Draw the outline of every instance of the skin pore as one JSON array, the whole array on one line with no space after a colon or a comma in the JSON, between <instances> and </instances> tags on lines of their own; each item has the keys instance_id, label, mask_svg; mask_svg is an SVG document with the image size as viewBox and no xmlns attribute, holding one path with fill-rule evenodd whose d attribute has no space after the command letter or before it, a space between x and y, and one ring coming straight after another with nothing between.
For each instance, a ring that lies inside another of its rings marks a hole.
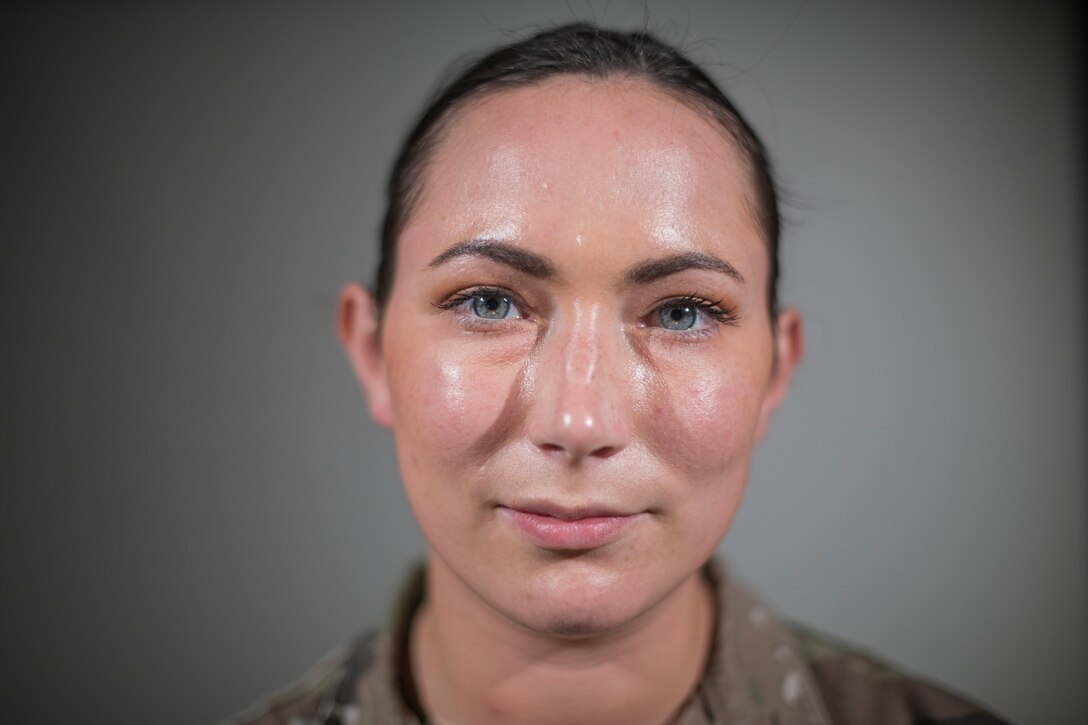
<instances>
[{"instance_id":1,"label":"skin pore","mask_svg":"<svg viewBox=\"0 0 1088 725\"><path fill-rule=\"evenodd\" d=\"M425 707L435 723L666 723L673 718L702 675L714 622L712 597L698 572L722 538L739 504L753 447L782 399L802 347L799 317L786 309L772 327L766 304L768 256L752 211L748 169L716 121L644 82L560 77L530 86L493 93L463 107L436 148L423 180L423 193L398 242L396 271L388 303L380 315L367 291L350 284L340 298L339 331L377 422L393 429L406 494L429 544L427 598L412 630L411 667Z\"/></svg>"}]
</instances>

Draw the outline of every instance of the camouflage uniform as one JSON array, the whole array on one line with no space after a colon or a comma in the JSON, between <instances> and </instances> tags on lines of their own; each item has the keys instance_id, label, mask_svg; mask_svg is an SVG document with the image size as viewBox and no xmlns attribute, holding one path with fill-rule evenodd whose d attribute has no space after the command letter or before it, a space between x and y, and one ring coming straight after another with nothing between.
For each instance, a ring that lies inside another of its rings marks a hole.
<instances>
[{"instance_id":1,"label":"camouflage uniform","mask_svg":"<svg viewBox=\"0 0 1088 725\"><path fill-rule=\"evenodd\" d=\"M700 725L714 723L773 725L803 724L820 725L932 724L961 725L1001 724L999 720L969 701L933 685L895 671L886 664L802 628L785 624L721 565L713 561L703 570L719 602L715 640L706 672L675 722L681 725ZM411 619L423 596L423 569L414 573L401 601L392 633L367 636L328 656L292 687L259 703L230 722L241 725L420 725L426 721L416 700L405 656Z\"/></svg>"}]
</instances>

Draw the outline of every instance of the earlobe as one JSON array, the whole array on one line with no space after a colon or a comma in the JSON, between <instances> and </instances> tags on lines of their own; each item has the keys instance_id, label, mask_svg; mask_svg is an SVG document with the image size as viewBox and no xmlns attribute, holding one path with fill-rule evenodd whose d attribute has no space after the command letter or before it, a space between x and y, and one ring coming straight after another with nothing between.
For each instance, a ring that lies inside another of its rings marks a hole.
<instances>
[{"instance_id":1,"label":"earlobe","mask_svg":"<svg viewBox=\"0 0 1088 725\"><path fill-rule=\"evenodd\" d=\"M761 440L766 433L773 413L785 398L793 374L803 355L804 347L803 328L800 313L794 308L785 308L779 312L773 340L775 355L771 377L763 400L756 432L756 441Z\"/></svg>"},{"instance_id":2,"label":"earlobe","mask_svg":"<svg viewBox=\"0 0 1088 725\"><path fill-rule=\"evenodd\" d=\"M344 287L340 295L336 321L337 333L369 404L369 408L372 418L382 427L393 428L393 417L390 392L380 338L379 311L372 295L357 284L351 283Z\"/></svg>"}]
</instances>

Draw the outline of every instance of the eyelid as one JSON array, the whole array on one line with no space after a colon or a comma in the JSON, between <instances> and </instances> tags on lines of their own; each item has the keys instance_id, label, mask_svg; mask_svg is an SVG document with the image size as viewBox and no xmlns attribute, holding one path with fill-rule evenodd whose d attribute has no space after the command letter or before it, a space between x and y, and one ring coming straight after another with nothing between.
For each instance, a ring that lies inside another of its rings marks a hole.
<instances>
[{"instance_id":1,"label":"eyelid","mask_svg":"<svg viewBox=\"0 0 1088 725\"><path fill-rule=\"evenodd\" d=\"M484 324L494 325L514 319L525 319L527 315L527 306L517 294L506 288L492 285L478 285L463 289L450 295L442 302L434 303L434 307L441 311L455 310L476 298L482 296L496 296L508 298L516 314L508 318L496 319L490 319L464 313L465 317L475 321L480 321Z\"/></svg>"},{"instance_id":2,"label":"eyelid","mask_svg":"<svg viewBox=\"0 0 1088 725\"><path fill-rule=\"evenodd\" d=\"M739 319L734 307L721 300L713 301L696 293L689 293L666 298L656 302L640 321L640 326L653 328L671 336L677 337L707 334L719 325L736 326ZM499 296L507 298L514 309L514 314L508 318L492 319L478 316L466 311L459 311L463 321L486 326L495 326L515 320L529 318L529 307L521 297L508 288L502 286L482 284L464 288L446 297L442 302L432 303L438 311L454 311L481 296ZM664 307L692 306L703 321L702 325L684 330L670 330L660 325L658 316Z\"/></svg>"},{"instance_id":3,"label":"eyelid","mask_svg":"<svg viewBox=\"0 0 1088 725\"><path fill-rule=\"evenodd\" d=\"M652 320L664 308L682 306L686 305L695 308L699 314L718 324L735 326L739 319L734 307L725 303L724 299L713 301L694 293L672 297L661 300L654 305L646 317ZM694 327L688 330L678 331L669 330L672 334L697 331ZM649 325L663 329L660 325Z\"/></svg>"}]
</instances>

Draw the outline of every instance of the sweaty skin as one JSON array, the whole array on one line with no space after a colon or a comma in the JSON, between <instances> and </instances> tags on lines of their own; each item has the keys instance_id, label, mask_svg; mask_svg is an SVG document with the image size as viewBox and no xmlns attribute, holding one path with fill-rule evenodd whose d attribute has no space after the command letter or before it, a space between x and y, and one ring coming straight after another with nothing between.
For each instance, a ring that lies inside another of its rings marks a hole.
<instances>
[{"instance_id":1,"label":"sweaty skin","mask_svg":"<svg viewBox=\"0 0 1088 725\"><path fill-rule=\"evenodd\" d=\"M463 108L438 146L423 179L423 194L399 241L395 279L379 327L372 301L359 287L348 287L341 302L341 332L377 421L393 428L406 494L428 542L428 597L412 635L413 671L433 718L455 722L668 722L701 674L712 625L711 602L697 572L722 538L740 502L754 445L783 396L800 348L799 320L787 310L774 333L766 306L767 252L751 210L747 168L715 120L638 81L590 81L568 77L484 97Z\"/></svg>"}]
</instances>

